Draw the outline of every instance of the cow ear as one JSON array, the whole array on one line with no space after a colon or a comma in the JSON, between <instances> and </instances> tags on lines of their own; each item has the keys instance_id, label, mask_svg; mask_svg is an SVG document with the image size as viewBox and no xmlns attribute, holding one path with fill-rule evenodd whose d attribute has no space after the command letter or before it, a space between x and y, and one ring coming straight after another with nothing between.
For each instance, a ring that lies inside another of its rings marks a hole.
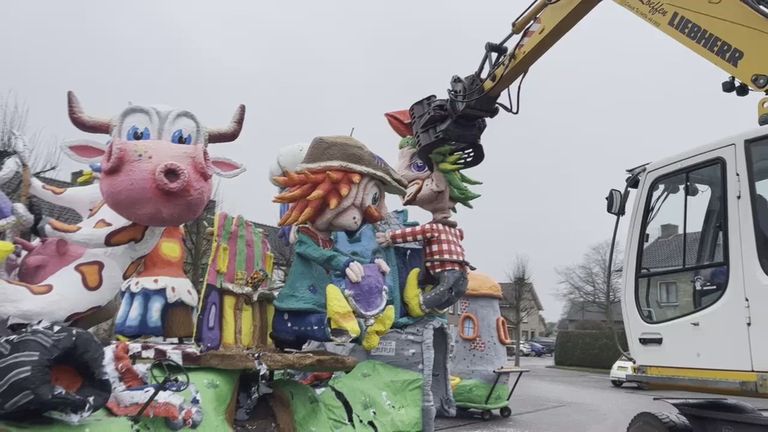
<instances>
[{"instance_id":1,"label":"cow ear","mask_svg":"<svg viewBox=\"0 0 768 432\"><path fill-rule=\"evenodd\" d=\"M227 178L231 178L235 177L245 171L246 169L243 165L230 159L219 157L213 157L210 159L215 174Z\"/></svg>"},{"instance_id":2,"label":"cow ear","mask_svg":"<svg viewBox=\"0 0 768 432\"><path fill-rule=\"evenodd\" d=\"M85 140L79 139L67 141L62 144L62 150L68 157L76 161L88 164L94 162L100 162L107 150L107 146L100 142L93 140Z\"/></svg>"}]
</instances>

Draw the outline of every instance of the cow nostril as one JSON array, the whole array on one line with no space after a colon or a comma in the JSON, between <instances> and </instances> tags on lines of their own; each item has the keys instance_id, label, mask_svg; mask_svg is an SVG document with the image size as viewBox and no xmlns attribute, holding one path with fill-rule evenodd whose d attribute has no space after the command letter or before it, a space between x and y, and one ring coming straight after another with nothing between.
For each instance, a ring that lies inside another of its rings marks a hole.
<instances>
[{"instance_id":1,"label":"cow nostril","mask_svg":"<svg viewBox=\"0 0 768 432\"><path fill-rule=\"evenodd\" d=\"M180 179L181 175L177 169L173 168L167 168L163 173L164 178L170 183L174 183L178 181Z\"/></svg>"}]
</instances>

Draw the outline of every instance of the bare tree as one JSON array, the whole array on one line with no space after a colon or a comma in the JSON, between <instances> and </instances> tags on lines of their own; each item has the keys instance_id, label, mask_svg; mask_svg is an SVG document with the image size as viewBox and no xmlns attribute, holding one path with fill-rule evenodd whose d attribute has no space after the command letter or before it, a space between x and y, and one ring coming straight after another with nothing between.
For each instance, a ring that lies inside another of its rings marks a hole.
<instances>
[{"instance_id":1,"label":"bare tree","mask_svg":"<svg viewBox=\"0 0 768 432\"><path fill-rule=\"evenodd\" d=\"M208 230L214 227L214 220L216 213L216 203L218 202L214 199L208 202L208 204L200 217L184 225L184 244L186 256L184 267L186 275L194 285L199 292L202 289L207 271L212 247L213 237Z\"/></svg>"},{"instance_id":2,"label":"bare tree","mask_svg":"<svg viewBox=\"0 0 768 432\"><path fill-rule=\"evenodd\" d=\"M507 274L508 283L502 283L502 292L504 307L501 311L510 311L506 313L502 312L505 319L514 327L515 339L515 366L520 366L519 354L521 339L521 325L531 316L537 313L534 290L534 286L532 282L527 258L523 256L517 256L513 264L512 268Z\"/></svg>"},{"instance_id":3,"label":"bare tree","mask_svg":"<svg viewBox=\"0 0 768 432\"><path fill-rule=\"evenodd\" d=\"M602 313L609 329L616 340L617 346L621 347L615 325L614 305L619 304L621 300L621 286L622 266L619 257L623 254L618 243L613 251L613 259L609 260L611 253L611 241L604 241L591 246L584 255L580 263L555 270L560 278L560 295L572 305L578 303L584 306L591 306ZM612 261L611 268L608 261Z\"/></svg>"}]
</instances>

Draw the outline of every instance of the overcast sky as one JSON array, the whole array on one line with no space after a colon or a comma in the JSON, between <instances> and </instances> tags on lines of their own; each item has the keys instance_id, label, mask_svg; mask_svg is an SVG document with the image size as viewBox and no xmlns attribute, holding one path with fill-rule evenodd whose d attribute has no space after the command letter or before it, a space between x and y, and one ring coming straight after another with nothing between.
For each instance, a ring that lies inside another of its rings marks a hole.
<instances>
[{"instance_id":1,"label":"overcast sky","mask_svg":"<svg viewBox=\"0 0 768 432\"><path fill-rule=\"evenodd\" d=\"M119 113L129 101L140 104L160 103L192 110L207 126L225 125L239 102L247 105L246 125L238 142L211 146L212 153L245 162L249 170L236 179L222 181L223 209L265 223L276 223L278 209L270 201L275 192L266 175L278 147L329 134L348 134L354 126L355 136L391 163L396 161L398 138L383 118L384 112L406 108L429 93L444 97L452 74L469 75L478 65L485 42L502 38L528 1L389 0L385 2L337 1L147 1L115 2L70 0L5 2L0 30L0 92L11 90L30 107L30 132L40 130L63 139L85 137L66 118L66 90L75 90L89 114L109 116ZM480 270L502 280L516 254L527 254L546 319L555 320L562 314L555 268L577 262L589 245L610 237L613 219L605 213L604 197L609 188L623 186L624 170L756 126L756 97L740 98L720 92L726 74L611 1L602 3L532 68L524 83L520 116L501 115L491 120L483 138L487 160L466 174L485 182L473 210L460 209L456 219L465 230L468 259ZM423 222L428 215L415 209L411 214ZM399 200L390 198L390 207L398 208Z\"/></svg>"}]
</instances>

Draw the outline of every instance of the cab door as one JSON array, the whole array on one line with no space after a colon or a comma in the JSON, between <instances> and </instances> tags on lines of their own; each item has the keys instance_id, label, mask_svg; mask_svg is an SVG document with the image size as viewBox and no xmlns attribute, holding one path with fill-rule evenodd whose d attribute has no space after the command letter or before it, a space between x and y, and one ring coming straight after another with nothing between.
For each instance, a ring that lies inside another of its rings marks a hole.
<instances>
[{"instance_id":1,"label":"cab door","mask_svg":"<svg viewBox=\"0 0 768 432\"><path fill-rule=\"evenodd\" d=\"M754 371L768 372L768 344L766 340L768 333L768 271L768 136L756 136L745 141L743 152L737 153L743 166L740 172L745 173L742 177L743 198L739 202L741 215L743 271L746 289L746 306L749 312L749 328Z\"/></svg>"},{"instance_id":2,"label":"cab door","mask_svg":"<svg viewBox=\"0 0 768 432\"><path fill-rule=\"evenodd\" d=\"M640 365L711 369L751 370L748 330L745 319L745 289L740 265L740 242L735 145L726 145L717 149L698 154L658 167L651 167L644 177L632 221L625 263L624 313L631 353Z\"/></svg>"}]
</instances>

